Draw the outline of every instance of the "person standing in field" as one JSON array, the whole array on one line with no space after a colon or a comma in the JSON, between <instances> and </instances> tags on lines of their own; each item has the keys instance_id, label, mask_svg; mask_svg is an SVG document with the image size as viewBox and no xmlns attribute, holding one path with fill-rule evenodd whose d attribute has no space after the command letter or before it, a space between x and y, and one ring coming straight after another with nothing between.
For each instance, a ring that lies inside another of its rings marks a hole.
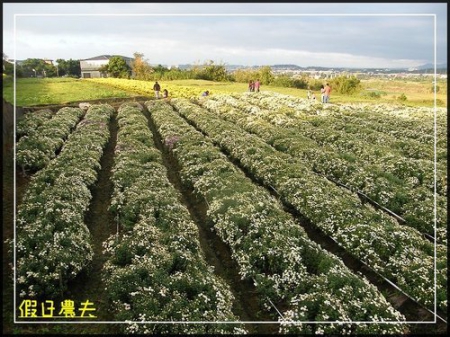
<instances>
[{"instance_id":1,"label":"person standing in field","mask_svg":"<svg viewBox=\"0 0 450 337\"><path fill-rule=\"evenodd\" d=\"M324 100L325 92L324 94L325 90L324 85L321 85L321 90L320 88L321 96L321 103L323 103L326 101Z\"/></svg>"},{"instance_id":2,"label":"person standing in field","mask_svg":"<svg viewBox=\"0 0 450 337\"><path fill-rule=\"evenodd\" d=\"M253 92L254 90L254 84L253 80L250 80L248 86L248 88L249 92Z\"/></svg>"},{"instance_id":3,"label":"person standing in field","mask_svg":"<svg viewBox=\"0 0 450 337\"><path fill-rule=\"evenodd\" d=\"M254 83L254 91L259 92L260 90L260 86L261 84L258 78Z\"/></svg>"},{"instance_id":4,"label":"person standing in field","mask_svg":"<svg viewBox=\"0 0 450 337\"><path fill-rule=\"evenodd\" d=\"M331 88L328 83L327 83L324 89L324 103L329 103L330 93L331 92Z\"/></svg>"},{"instance_id":5,"label":"person standing in field","mask_svg":"<svg viewBox=\"0 0 450 337\"><path fill-rule=\"evenodd\" d=\"M155 94L155 98L158 99L161 97L159 96L160 90L160 84L156 81L153 87L154 92Z\"/></svg>"},{"instance_id":6,"label":"person standing in field","mask_svg":"<svg viewBox=\"0 0 450 337\"><path fill-rule=\"evenodd\" d=\"M165 89L163 91L163 98L168 98L168 91L169 90Z\"/></svg>"}]
</instances>

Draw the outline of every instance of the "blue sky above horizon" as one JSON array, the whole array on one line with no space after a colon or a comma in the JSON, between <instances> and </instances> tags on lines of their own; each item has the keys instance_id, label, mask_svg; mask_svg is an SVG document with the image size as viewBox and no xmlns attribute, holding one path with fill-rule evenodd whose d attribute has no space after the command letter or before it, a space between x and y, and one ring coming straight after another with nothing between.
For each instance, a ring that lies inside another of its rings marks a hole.
<instances>
[{"instance_id":1,"label":"blue sky above horizon","mask_svg":"<svg viewBox=\"0 0 450 337\"><path fill-rule=\"evenodd\" d=\"M414 67L427 63L434 63L436 46L436 64L447 63L447 3L441 3L280 3L44 3L3 3L3 52L11 59L43 58L52 59L84 59L104 54L119 55L133 57L133 53L140 52L152 64L176 65L190 63L202 63L210 59L217 63L251 65L295 64L302 66L388 68Z\"/></svg>"}]
</instances>

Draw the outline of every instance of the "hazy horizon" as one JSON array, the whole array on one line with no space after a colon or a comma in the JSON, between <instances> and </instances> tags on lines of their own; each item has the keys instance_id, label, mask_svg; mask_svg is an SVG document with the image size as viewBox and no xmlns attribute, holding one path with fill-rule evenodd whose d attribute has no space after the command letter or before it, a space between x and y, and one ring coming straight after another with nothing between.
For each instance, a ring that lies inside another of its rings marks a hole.
<instances>
[{"instance_id":1,"label":"hazy horizon","mask_svg":"<svg viewBox=\"0 0 450 337\"><path fill-rule=\"evenodd\" d=\"M293 64L303 67L353 68L409 68L421 66L428 63L435 64L447 63L447 3L441 3L362 3L358 4L246 3L132 3L128 4L114 3L3 3L3 51L11 59L23 60L28 58L61 59L85 59L101 55L120 55L130 57L136 52L142 53L149 63L171 66L183 64L202 64L211 59L217 64L256 66L283 64Z\"/></svg>"}]
</instances>

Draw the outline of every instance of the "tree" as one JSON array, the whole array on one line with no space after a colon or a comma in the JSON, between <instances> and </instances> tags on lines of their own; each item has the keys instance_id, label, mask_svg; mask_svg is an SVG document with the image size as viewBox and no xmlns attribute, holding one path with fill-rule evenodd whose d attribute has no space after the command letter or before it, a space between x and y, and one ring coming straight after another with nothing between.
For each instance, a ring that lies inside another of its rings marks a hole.
<instances>
[{"instance_id":1,"label":"tree","mask_svg":"<svg viewBox=\"0 0 450 337\"><path fill-rule=\"evenodd\" d=\"M73 77L80 77L81 75L80 61L78 60L71 60L58 59L56 60L57 64L57 76L65 76L65 75Z\"/></svg>"},{"instance_id":2,"label":"tree","mask_svg":"<svg viewBox=\"0 0 450 337\"><path fill-rule=\"evenodd\" d=\"M134 55L134 60L132 63L132 70L134 74L134 78L138 80L150 80L151 76L154 71L144 58L144 54L137 52L136 52L132 55Z\"/></svg>"},{"instance_id":3,"label":"tree","mask_svg":"<svg viewBox=\"0 0 450 337\"><path fill-rule=\"evenodd\" d=\"M21 66L23 70L24 76L28 77L32 77L43 76L43 72L45 68L46 63L41 59L33 58L29 58L24 61Z\"/></svg>"},{"instance_id":4,"label":"tree","mask_svg":"<svg viewBox=\"0 0 450 337\"><path fill-rule=\"evenodd\" d=\"M214 60L208 60L210 61L206 62L201 72L203 79L214 81L226 81L230 79L230 77L227 72L226 69L225 65L221 64L214 64Z\"/></svg>"},{"instance_id":5,"label":"tree","mask_svg":"<svg viewBox=\"0 0 450 337\"><path fill-rule=\"evenodd\" d=\"M129 76L130 68L122 57L118 56L112 56L109 60L107 68L108 72L112 77L121 78L128 78Z\"/></svg>"},{"instance_id":6,"label":"tree","mask_svg":"<svg viewBox=\"0 0 450 337\"><path fill-rule=\"evenodd\" d=\"M68 74L68 68L67 61L63 59L58 59L56 60L57 66L57 76L64 76Z\"/></svg>"},{"instance_id":7,"label":"tree","mask_svg":"<svg viewBox=\"0 0 450 337\"><path fill-rule=\"evenodd\" d=\"M353 94L358 91L362 89L361 88L360 80L354 76L349 77L345 76L339 76L330 81L330 83L334 91L341 94Z\"/></svg>"},{"instance_id":8,"label":"tree","mask_svg":"<svg viewBox=\"0 0 450 337\"><path fill-rule=\"evenodd\" d=\"M8 57L4 52L3 55L3 73L7 75L13 75L14 73L14 65L8 61Z\"/></svg>"},{"instance_id":9,"label":"tree","mask_svg":"<svg viewBox=\"0 0 450 337\"><path fill-rule=\"evenodd\" d=\"M56 67L52 64L47 64L47 62L44 66L43 72L43 76L46 77L55 77L57 73Z\"/></svg>"},{"instance_id":10,"label":"tree","mask_svg":"<svg viewBox=\"0 0 450 337\"><path fill-rule=\"evenodd\" d=\"M262 83L266 85L270 84L272 82L273 78L272 71L270 66L263 66L258 70L259 74L259 78L261 82Z\"/></svg>"},{"instance_id":11,"label":"tree","mask_svg":"<svg viewBox=\"0 0 450 337\"><path fill-rule=\"evenodd\" d=\"M284 75L279 75L275 77L274 76L271 82L272 85L284 87L288 87L300 89L306 89L308 85L306 80L303 78L293 78L292 76Z\"/></svg>"},{"instance_id":12,"label":"tree","mask_svg":"<svg viewBox=\"0 0 450 337\"><path fill-rule=\"evenodd\" d=\"M249 69L239 69L234 72L233 76L236 82L244 83L248 83L250 80L254 80L260 77L260 75L258 71Z\"/></svg>"},{"instance_id":13,"label":"tree","mask_svg":"<svg viewBox=\"0 0 450 337\"><path fill-rule=\"evenodd\" d=\"M74 77L81 77L81 72L80 61L78 60L74 60L70 59L67 61L68 69L68 75Z\"/></svg>"},{"instance_id":14,"label":"tree","mask_svg":"<svg viewBox=\"0 0 450 337\"><path fill-rule=\"evenodd\" d=\"M152 74L151 78L154 80L160 80L164 78L164 76L169 70L168 68L163 66L160 64L155 67L152 68L153 71Z\"/></svg>"}]
</instances>

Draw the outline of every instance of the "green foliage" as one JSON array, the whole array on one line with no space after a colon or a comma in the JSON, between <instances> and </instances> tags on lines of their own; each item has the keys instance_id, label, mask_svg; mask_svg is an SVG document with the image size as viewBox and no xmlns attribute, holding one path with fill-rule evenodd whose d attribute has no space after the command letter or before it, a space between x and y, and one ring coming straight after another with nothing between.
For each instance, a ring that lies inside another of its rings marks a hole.
<instances>
[{"instance_id":1,"label":"green foliage","mask_svg":"<svg viewBox=\"0 0 450 337\"><path fill-rule=\"evenodd\" d=\"M345 76L340 76L335 78L329 82L331 86L333 91L340 94L346 94L350 95L353 94L362 89L361 82L359 79L354 76L349 77Z\"/></svg>"},{"instance_id":2,"label":"green foliage","mask_svg":"<svg viewBox=\"0 0 450 337\"><path fill-rule=\"evenodd\" d=\"M161 80L164 76L165 73L169 71L169 69L168 68L163 66L160 64L156 65L158 66L152 68L152 77L151 75L152 80Z\"/></svg>"},{"instance_id":3,"label":"green foliage","mask_svg":"<svg viewBox=\"0 0 450 337\"><path fill-rule=\"evenodd\" d=\"M440 89L439 85L434 86L434 85L430 88L430 92L433 93L435 92L435 86L436 88L436 92L437 94L440 90Z\"/></svg>"},{"instance_id":4,"label":"green foliage","mask_svg":"<svg viewBox=\"0 0 450 337\"><path fill-rule=\"evenodd\" d=\"M397 99L402 102L406 101L407 99L406 95L403 93L397 98Z\"/></svg>"},{"instance_id":5,"label":"green foliage","mask_svg":"<svg viewBox=\"0 0 450 337\"><path fill-rule=\"evenodd\" d=\"M200 79L220 82L229 81L232 79L228 74L226 70L225 65L221 64L214 64L214 61L210 60L206 62L201 66L194 67L193 72L195 79Z\"/></svg>"},{"instance_id":6,"label":"green foliage","mask_svg":"<svg viewBox=\"0 0 450 337\"><path fill-rule=\"evenodd\" d=\"M233 76L235 81L242 83L247 83L251 80L259 79L262 85L267 85L272 84L275 78L272 73L270 66L264 66L257 69L240 69L234 72ZM283 82L283 78L278 81Z\"/></svg>"},{"instance_id":7,"label":"green foliage","mask_svg":"<svg viewBox=\"0 0 450 337\"><path fill-rule=\"evenodd\" d=\"M59 68L52 64L47 62L44 59L30 58L23 61L20 65L16 65L16 73L17 77L54 77L58 76ZM71 60L72 67L76 67L80 68L79 65L79 61L75 61ZM57 61L65 61L60 59ZM79 74L82 72L79 70ZM11 72L12 75L12 69Z\"/></svg>"},{"instance_id":8,"label":"green foliage","mask_svg":"<svg viewBox=\"0 0 450 337\"><path fill-rule=\"evenodd\" d=\"M3 74L9 75L13 75L14 71L14 65L9 62L7 62L4 58L3 61Z\"/></svg>"},{"instance_id":9,"label":"green foliage","mask_svg":"<svg viewBox=\"0 0 450 337\"><path fill-rule=\"evenodd\" d=\"M308 84L309 89L314 91L318 91L320 90L322 85L323 85L323 80L319 80L314 78L308 78L306 80Z\"/></svg>"},{"instance_id":10,"label":"green foliage","mask_svg":"<svg viewBox=\"0 0 450 337\"><path fill-rule=\"evenodd\" d=\"M292 87L292 79L290 76L284 75L275 76L271 84L275 86L284 87Z\"/></svg>"},{"instance_id":11,"label":"green foliage","mask_svg":"<svg viewBox=\"0 0 450 337\"><path fill-rule=\"evenodd\" d=\"M376 92L371 92L367 93L367 96L371 98L379 98L381 97L380 93Z\"/></svg>"},{"instance_id":12,"label":"green foliage","mask_svg":"<svg viewBox=\"0 0 450 337\"><path fill-rule=\"evenodd\" d=\"M129 76L130 68L122 57L118 56L114 56L112 57L111 57L107 65L107 70L110 76L117 78L128 78Z\"/></svg>"},{"instance_id":13,"label":"green foliage","mask_svg":"<svg viewBox=\"0 0 450 337\"><path fill-rule=\"evenodd\" d=\"M233 75L236 82L244 83L248 83L251 80L255 80L259 75L257 71L256 70L246 69L239 69L235 71Z\"/></svg>"},{"instance_id":14,"label":"green foliage","mask_svg":"<svg viewBox=\"0 0 450 337\"><path fill-rule=\"evenodd\" d=\"M258 77L262 84L264 84L268 85L272 83L273 79L274 78L272 74L271 67L269 66L264 66L260 68L258 72L259 72L259 76Z\"/></svg>"},{"instance_id":15,"label":"green foliage","mask_svg":"<svg viewBox=\"0 0 450 337\"><path fill-rule=\"evenodd\" d=\"M36 77L42 74L42 73L45 68L45 61L41 59L34 58L30 58L23 61L23 63L19 66L22 68L24 77Z\"/></svg>"},{"instance_id":16,"label":"green foliage","mask_svg":"<svg viewBox=\"0 0 450 337\"><path fill-rule=\"evenodd\" d=\"M362 95L362 96L374 99L380 99L381 97L386 95L386 92L376 90L378 91L374 91L364 92Z\"/></svg>"},{"instance_id":17,"label":"green foliage","mask_svg":"<svg viewBox=\"0 0 450 337\"><path fill-rule=\"evenodd\" d=\"M303 78L297 79L299 78L294 78L290 76L286 75L280 75L273 78L271 83L270 84L274 86L285 87L292 88L305 89L309 86L308 85L307 81Z\"/></svg>"},{"instance_id":18,"label":"green foliage","mask_svg":"<svg viewBox=\"0 0 450 337\"><path fill-rule=\"evenodd\" d=\"M194 78L194 76L191 72L190 70L184 70L176 68L172 68L167 71L161 74L161 80L184 80Z\"/></svg>"},{"instance_id":19,"label":"green foliage","mask_svg":"<svg viewBox=\"0 0 450 337\"><path fill-rule=\"evenodd\" d=\"M66 60L62 59L58 59L56 60L57 64L57 76L81 77L81 72L80 61L78 60L71 60L73 59Z\"/></svg>"}]
</instances>

